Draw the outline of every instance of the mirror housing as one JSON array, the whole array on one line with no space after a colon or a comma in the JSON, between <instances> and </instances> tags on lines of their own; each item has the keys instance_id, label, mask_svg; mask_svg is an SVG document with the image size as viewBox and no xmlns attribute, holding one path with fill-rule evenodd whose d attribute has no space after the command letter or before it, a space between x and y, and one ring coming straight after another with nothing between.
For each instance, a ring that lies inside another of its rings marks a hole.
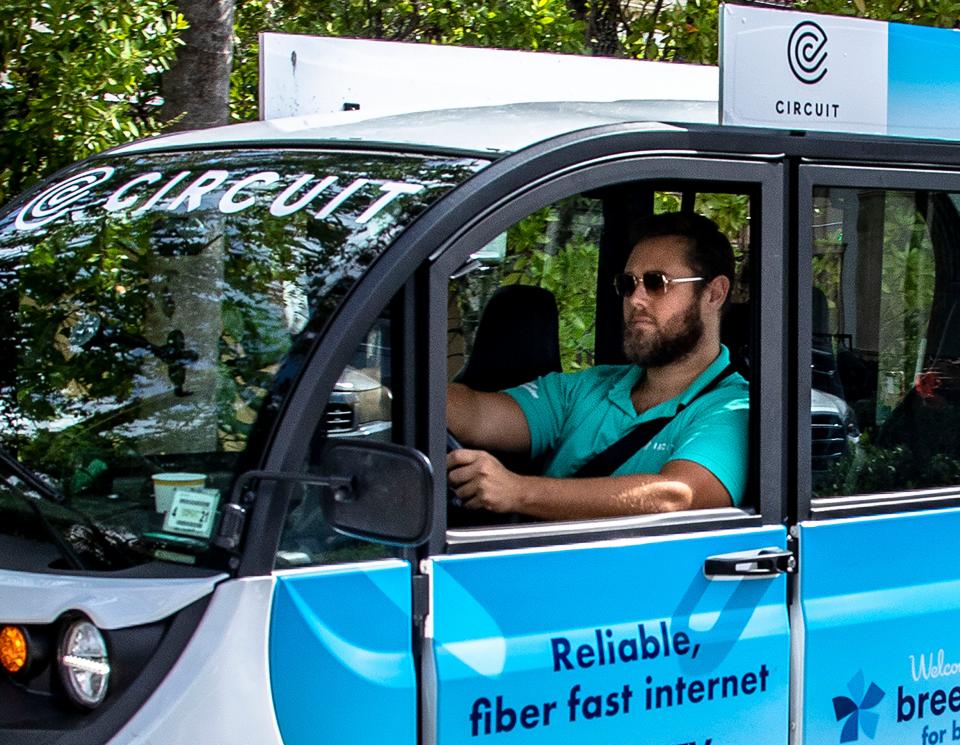
<instances>
[{"instance_id":1,"label":"mirror housing","mask_svg":"<svg viewBox=\"0 0 960 745\"><path fill-rule=\"evenodd\" d=\"M329 525L342 534L375 542L403 546L418 546L427 540L432 525L433 479L432 467L426 457L415 449L389 443L329 438L319 458L318 476L330 482L321 499L323 514Z\"/></svg>"},{"instance_id":2,"label":"mirror housing","mask_svg":"<svg viewBox=\"0 0 960 745\"><path fill-rule=\"evenodd\" d=\"M327 524L341 534L373 542L403 547L414 547L426 542L432 526L433 480L432 467L426 457L415 449L390 443L330 438L322 449L314 472L248 471L239 477L233 487L231 501L224 507L224 516L213 543L231 551L238 546L243 531L246 509L243 504L249 504L248 485L255 481L271 481L289 485L321 487L320 505Z\"/></svg>"}]
</instances>

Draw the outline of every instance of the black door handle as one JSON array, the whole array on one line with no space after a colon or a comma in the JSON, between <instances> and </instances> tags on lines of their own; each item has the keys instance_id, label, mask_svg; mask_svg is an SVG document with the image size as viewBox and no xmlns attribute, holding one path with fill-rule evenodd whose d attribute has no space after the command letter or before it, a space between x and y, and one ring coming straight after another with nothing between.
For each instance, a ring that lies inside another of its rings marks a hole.
<instances>
[{"instance_id":1,"label":"black door handle","mask_svg":"<svg viewBox=\"0 0 960 745\"><path fill-rule=\"evenodd\" d=\"M755 551L739 552L708 557L704 563L704 574L709 579L771 578L783 573L791 573L796 571L796 558L792 552L773 548L766 548Z\"/></svg>"}]
</instances>

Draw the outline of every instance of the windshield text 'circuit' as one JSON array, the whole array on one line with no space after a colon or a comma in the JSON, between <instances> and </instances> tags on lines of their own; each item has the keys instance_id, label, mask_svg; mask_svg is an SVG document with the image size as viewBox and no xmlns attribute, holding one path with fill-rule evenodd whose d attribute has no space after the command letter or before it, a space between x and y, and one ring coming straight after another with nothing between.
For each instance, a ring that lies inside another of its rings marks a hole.
<instances>
[{"instance_id":1,"label":"windshield text 'circuit'","mask_svg":"<svg viewBox=\"0 0 960 745\"><path fill-rule=\"evenodd\" d=\"M424 184L361 178L343 184L338 176L318 176L311 173L299 174L290 181L275 171L261 171L237 178L225 170L211 169L197 175L186 169L170 176L158 171L142 173L130 179L106 197L101 207L108 212L128 211L135 216L159 207L170 211L190 212L199 208L205 199L217 199L217 210L224 214L237 213L270 199L269 213L276 217L288 216L306 208L322 196L327 197L313 217L324 219L336 213L355 195L371 199L353 220L358 224L366 224L399 197L420 192ZM15 226L22 231L38 228L70 212L92 190L109 179L115 170L108 167L91 170L52 185L26 205L16 217Z\"/></svg>"}]
</instances>

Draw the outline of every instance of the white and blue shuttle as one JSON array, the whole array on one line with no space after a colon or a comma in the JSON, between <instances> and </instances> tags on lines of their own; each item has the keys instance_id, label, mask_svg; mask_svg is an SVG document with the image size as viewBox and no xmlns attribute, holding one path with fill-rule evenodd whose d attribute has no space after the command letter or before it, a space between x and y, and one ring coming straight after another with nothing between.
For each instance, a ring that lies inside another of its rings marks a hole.
<instances>
[{"instance_id":1,"label":"white and blue shuttle","mask_svg":"<svg viewBox=\"0 0 960 745\"><path fill-rule=\"evenodd\" d=\"M112 150L64 170L4 207L0 222L0 742L21 745L304 745L316 743L740 745L863 743L922 745L960 741L960 397L960 146L951 141L718 125L718 101L676 97L642 101L519 101L401 113L357 111L280 119L154 139ZM638 214L692 209L714 218L735 245L739 272L723 338L750 385L749 490L743 507L559 523L465 511L447 497L445 389L451 379L498 386L536 365L571 370L620 361L620 302L610 286L628 251L627 226ZM499 326L484 312L492 297L515 301ZM782 12L784 42L804 17Z\"/></svg>"}]
</instances>

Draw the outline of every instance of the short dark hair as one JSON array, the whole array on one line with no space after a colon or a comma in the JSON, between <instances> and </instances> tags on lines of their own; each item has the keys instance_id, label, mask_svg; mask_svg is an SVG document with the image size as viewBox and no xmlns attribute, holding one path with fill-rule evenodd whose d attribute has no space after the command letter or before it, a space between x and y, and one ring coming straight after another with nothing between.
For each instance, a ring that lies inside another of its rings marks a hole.
<instances>
[{"instance_id":1,"label":"short dark hair","mask_svg":"<svg viewBox=\"0 0 960 745\"><path fill-rule=\"evenodd\" d=\"M701 215L691 212L668 212L641 218L633 224L630 231L631 251L637 244L646 239L665 236L680 236L688 239L687 260L694 272L709 281L720 275L728 277L732 289L735 278L735 260L732 247L728 239L719 229L715 222Z\"/></svg>"}]
</instances>

